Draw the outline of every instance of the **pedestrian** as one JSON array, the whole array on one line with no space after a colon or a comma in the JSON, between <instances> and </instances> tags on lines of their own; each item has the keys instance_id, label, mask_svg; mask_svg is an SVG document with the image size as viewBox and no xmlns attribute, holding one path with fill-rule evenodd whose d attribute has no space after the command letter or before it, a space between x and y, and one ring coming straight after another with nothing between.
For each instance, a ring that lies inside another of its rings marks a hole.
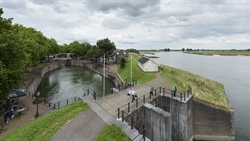
<instances>
[{"instance_id":1,"label":"pedestrian","mask_svg":"<svg viewBox=\"0 0 250 141\"><path fill-rule=\"evenodd\" d=\"M154 87L153 89L153 86L150 90L150 95L153 96Z\"/></svg>"},{"instance_id":2,"label":"pedestrian","mask_svg":"<svg viewBox=\"0 0 250 141\"><path fill-rule=\"evenodd\" d=\"M136 94L134 89L133 88L131 94L132 92L131 96L132 94L132 104L135 99L135 94Z\"/></svg>"},{"instance_id":3,"label":"pedestrian","mask_svg":"<svg viewBox=\"0 0 250 141\"><path fill-rule=\"evenodd\" d=\"M172 88L173 94L175 98L176 95L177 87L174 85Z\"/></svg>"},{"instance_id":4,"label":"pedestrian","mask_svg":"<svg viewBox=\"0 0 250 141\"><path fill-rule=\"evenodd\" d=\"M130 88L127 92L127 95L130 97L132 92L132 90ZM129 98L127 99L128 101L129 99Z\"/></svg>"}]
</instances>

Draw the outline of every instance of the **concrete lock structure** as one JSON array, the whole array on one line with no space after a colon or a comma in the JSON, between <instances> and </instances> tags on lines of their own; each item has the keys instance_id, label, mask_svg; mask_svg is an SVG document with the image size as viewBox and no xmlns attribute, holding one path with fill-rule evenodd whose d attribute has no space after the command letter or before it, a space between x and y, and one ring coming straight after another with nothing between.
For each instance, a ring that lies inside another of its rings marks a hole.
<instances>
[{"instance_id":1,"label":"concrete lock structure","mask_svg":"<svg viewBox=\"0 0 250 141\"><path fill-rule=\"evenodd\" d=\"M224 140L231 141L235 140L234 135L235 135L233 118L234 114L234 110L226 110L204 103L194 100L193 95L192 95L184 101L177 97L172 97L168 95L163 95L156 98L148 103L145 103L143 107L139 109L141 114L142 108L144 112L142 119L145 121L141 121L145 126L145 136L149 139L153 141L179 141L202 140ZM129 115L131 116L136 115L136 110Z\"/></svg>"}]
</instances>

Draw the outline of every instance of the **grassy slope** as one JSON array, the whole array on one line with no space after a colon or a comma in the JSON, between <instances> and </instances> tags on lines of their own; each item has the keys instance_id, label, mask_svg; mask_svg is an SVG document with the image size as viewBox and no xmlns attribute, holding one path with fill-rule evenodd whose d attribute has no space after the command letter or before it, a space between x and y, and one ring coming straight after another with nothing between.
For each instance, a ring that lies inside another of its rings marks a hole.
<instances>
[{"instance_id":1,"label":"grassy slope","mask_svg":"<svg viewBox=\"0 0 250 141\"><path fill-rule=\"evenodd\" d=\"M154 79L155 77L154 73L143 72L138 66L138 60L141 56L138 54L133 54L132 59L133 57L132 66L132 76L134 80L137 80L137 84L138 83L142 84ZM129 56L128 60L128 64L127 62L124 69L119 68L121 67L119 65L118 68L117 73L118 71L118 73L125 82L126 78L129 83L131 78L130 74L131 76L131 57Z\"/></svg>"},{"instance_id":2,"label":"grassy slope","mask_svg":"<svg viewBox=\"0 0 250 141\"><path fill-rule=\"evenodd\" d=\"M109 125L93 140L96 141L130 141L130 139L122 129L118 125L112 124L113 125Z\"/></svg>"},{"instance_id":3,"label":"grassy slope","mask_svg":"<svg viewBox=\"0 0 250 141\"><path fill-rule=\"evenodd\" d=\"M199 75L195 74L182 70L162 65L163 69L161 75L165 78L172 83L177 85L178 89L178 91L185 92L187 91L189 85L190 87L191 85L194 95L195 93L194 98L199 101L200 101L225 109L230 109L232 108L227 99L227 97L224 90L224 86L222 84L212 80L206 78ZM149 81L154 79L155 77L154 73L148 73L142 72L140 68L138 66L137 61L141 56L138 54L133 54L133 78L139 82L137 83L143 84ZM118 68L118 72L125 81L126 77L130 82L130 56L128 62L123 70L119 66ZM175 73L170 73L171 71L172 69Z\"/></svg>"},{"instance_id":4,"label":"grassy slope","mask_svg":"<svg viewBox=\"0 0 250 141\"><path fill-rule=\"evenodd\" d=\"M61 108L49 114L37 119L22 127L9 134L0 140L4 141L6 140L11 141L15 140L30 141L28 140L37 141L49 141L54 134L65 124L71 119L77 115L81 112L85 110L90 107L87 104L80 100L79 101L72 103L69 105Z\"/></svg>"},{"instance_id":5,"label":"grassy slope","mask_svg":"<svg viewBox=\"0 0 250 141\"><path fill-rule=\"evenodd\" d=\"M231 107L229 103L225 94L224 88L222 84L212 80L203 77L199 75L195 74L182 70L162 65L163 69L162 73L161 74L163 77L167 79L171 82L177 84L179 90L185 93L190 85L194 94L194 97L196 100L211 104L224 109L230 109ZM173 73L170 72L173 71Z\"/></svg>"}]
</instances>

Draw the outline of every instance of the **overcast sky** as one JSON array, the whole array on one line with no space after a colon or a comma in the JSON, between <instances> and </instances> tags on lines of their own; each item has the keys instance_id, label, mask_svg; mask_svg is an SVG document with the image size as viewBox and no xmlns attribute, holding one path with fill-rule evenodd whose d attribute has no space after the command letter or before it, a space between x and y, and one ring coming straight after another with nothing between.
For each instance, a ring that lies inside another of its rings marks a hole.
<instances>
[{"instance_id":1,"label":"overcast sky","mask_svg":"<svg viewBox=\"0 0 250 141\"><path fill-rule=\"evenodd\" d=\"M14 18L13 23L21 24L27 27L32 27L41 32L47 37L56 39L58 44L69 43L75 40L82 42L87 42L93 45L97 40L107 38L114 42L117 48L124 49L130 48L141 49L161 49L165 48L176 49L186 48L199 49L245 49L250 48L250 5L249 0L158 0L71 0L0 0L0 7L2 7L4 12L3 17L8 18Z\"/></svg>"}]
</instances>

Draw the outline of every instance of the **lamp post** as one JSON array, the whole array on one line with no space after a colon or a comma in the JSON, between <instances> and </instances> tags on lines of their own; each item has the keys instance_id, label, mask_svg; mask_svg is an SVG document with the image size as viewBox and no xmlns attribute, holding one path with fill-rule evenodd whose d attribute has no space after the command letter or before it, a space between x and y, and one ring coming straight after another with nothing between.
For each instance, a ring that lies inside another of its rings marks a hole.
<instances>
[{"instance_id":1,"label":"lamp post","mask_svg":"<svg viewBox=\"0 0 250 141\"><path fill-rule=\"evenodd\" d=\"M130 54L131 56L131 78L130 87L132 84L132 53Z\"/></svg>"},{"instance_id":2,"label":"lamp post","mask_svg":"<svg viewBox=\"0 0 250 141\"><path fill-rule=\"evenodd\" d=\"M38 110L38 106L39 102L37 101L36 105L37 103L37 108L35 117L37 118L39 115ZM40 92L37 92L36 96L37 95L36 99L37 98L38 98L40 94Z\"/></svg>"}]
</instances>

